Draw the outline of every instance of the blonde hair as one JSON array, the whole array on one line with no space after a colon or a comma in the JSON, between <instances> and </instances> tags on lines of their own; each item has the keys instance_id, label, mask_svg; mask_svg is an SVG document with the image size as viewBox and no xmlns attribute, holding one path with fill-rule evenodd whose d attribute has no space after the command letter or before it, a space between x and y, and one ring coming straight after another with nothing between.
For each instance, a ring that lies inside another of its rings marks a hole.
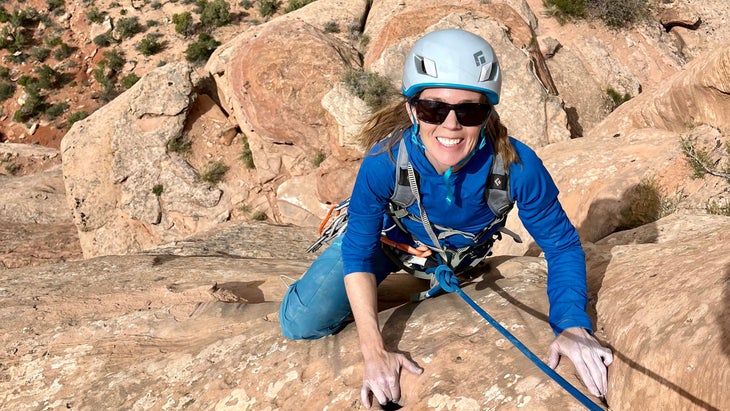
<instances>
[{"instance_id":1,"label":"blonde hair","mask_svg":"<svg viewBox=\"0 0 730 411\"><path fill-rule=\"evenodd\" d=\"M391 148L400 141L404 133L412 124L411 118L405 108L406 98L403 97L374 113L365 124L359 136L360 144L369 152L379 141L385 141L381 151L391 152ZM484 133L493 145L495 152L501 154L505 167L509 167L513 163L519 163L520 159L514 147L510 142L507 129L501 121L498 113L493 107L486 121Z\"/></svg>"}]
</instances>

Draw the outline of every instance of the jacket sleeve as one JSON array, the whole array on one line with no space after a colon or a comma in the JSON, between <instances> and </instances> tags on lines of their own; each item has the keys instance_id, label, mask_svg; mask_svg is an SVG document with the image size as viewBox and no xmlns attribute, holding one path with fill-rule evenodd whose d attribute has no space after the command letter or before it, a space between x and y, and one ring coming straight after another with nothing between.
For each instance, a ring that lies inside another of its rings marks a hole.
<instances>
[{"instance_id":1,"label":"jacket sleeve","mask_svg":"<svg viewBox=\"0 0 730 411\"><path fill-rule=\"evenodd\" d=\"M380 247L380 239L386 206L393 189L395 168L387 153L382 153L375 155L369 154L364 158L355 182L348 210L348 225L344 235L342 245L343 275L358 272L367 272L372 273L374 269L374 258Z\"/></svg>"},{"instance_id":2,"label":"jacket sleeve","mask_svg":"<svg viewBox=\"0 0 730 411\"><path fill-rule=\"evenodd\" d=\"M558 334L568 327L582 327L592 332L591 322L586 312L587 300L587 289L585 256L576 229L569 220L558 199L558 190L549 173L535 152L518 142L515 144L522 162L511 165L511 191L518 205L518 215L524 226L544 252L548 267L547 293L550 307L549 312L549 320L553 333Z\"/></svg>"}]
</instances>

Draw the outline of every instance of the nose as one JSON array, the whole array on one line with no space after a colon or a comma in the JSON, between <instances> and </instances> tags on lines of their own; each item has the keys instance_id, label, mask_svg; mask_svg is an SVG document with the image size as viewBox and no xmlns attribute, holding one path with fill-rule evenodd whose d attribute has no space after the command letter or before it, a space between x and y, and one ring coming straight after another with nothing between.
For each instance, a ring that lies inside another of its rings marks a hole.
<instances>
[{"instance_id":1,"label":"nose","mask_svg":"<svg viewBox=\"0 0 730 411\"><path fill-rule=\"evenodd\" d=\"M442 124L442 126L451 129L456 129L461 128L461 124L459 123L458 119L454 110L450 110L446 118Z\"/></svg>"}]
</instances>

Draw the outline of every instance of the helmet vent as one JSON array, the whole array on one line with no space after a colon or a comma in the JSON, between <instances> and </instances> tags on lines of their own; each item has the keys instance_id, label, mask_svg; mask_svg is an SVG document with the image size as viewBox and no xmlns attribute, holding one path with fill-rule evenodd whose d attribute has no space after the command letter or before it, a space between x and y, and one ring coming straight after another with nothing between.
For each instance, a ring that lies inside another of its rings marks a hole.
<instances>
[{"instance_id":1,"label":"helmet vent","mask_svg":"<svg viewBox=\"0 0 730 411\"><path fill-rule=\"evenodd\" d=\"M491 63L486 64L481 67L481 71L479 79L479 82L482 82L492 80L492 69L493 63L489 62ZM494 69L495 75L497 70L495 70Z\"/></svg>"},{"instance_id":2,"label":"helmet vent","mask_svg":"<svg viewBox=\"0 0 730 411\"><path fill-rule=\"evenodd\" d=\"M419 74L426 75L433 77L438 77L435 61L419 56L415 56L415 62L416 70Z\"/></svg>"}]
</instances>

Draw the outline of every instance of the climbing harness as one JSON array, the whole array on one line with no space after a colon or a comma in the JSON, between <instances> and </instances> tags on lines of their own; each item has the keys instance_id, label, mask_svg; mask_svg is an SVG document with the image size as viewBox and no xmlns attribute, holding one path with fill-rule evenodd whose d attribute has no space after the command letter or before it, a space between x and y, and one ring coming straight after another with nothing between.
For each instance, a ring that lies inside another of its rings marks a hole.
<instances>
[{"instance_id":1,"label":"climbing harness","mask_svg":"<svg viewBox=\"0 0 730 411\"><path fill-rule=\"evenodd\" d=\"M445 260L452 269L461 272L475 267L491 254L491 249L494 242L501 239L502 234L507 234L517 242L521 242L520 236L503 226L514 204L509 192L509 173L500 155L495 155L488 175L484 193L484 200L495 216L493 221L476 234L432 224L420 200L419 181L420 177L409 161L405 141L401 139L395 167L395 188L390 198L386 212L393 221L393 225L384 229L381 236L382 248L386 255L400 268L420 279L430 280L431 289L437 284L429 269L438 265L434 255L438 255ZM345 231L347 223L347 207L350 203L348 199L330 208L319 229L320 237L306 251L313 252ZM425 245L433 254L429 257L409 244L398 243L388 238L386 233L396 228L411 237L413 244ZM402 219L409 219L421 223L430 240L429 244L413 236L404 225ZM454 235L459 235L471 239L471 245L455 249L441 245L441 240ZM411 300L418 301L436 294L438 290L429 290L413 295ZM418 205L418 215L411 214L407 209L414 204Z\"/></svg>"}]
</instances>

